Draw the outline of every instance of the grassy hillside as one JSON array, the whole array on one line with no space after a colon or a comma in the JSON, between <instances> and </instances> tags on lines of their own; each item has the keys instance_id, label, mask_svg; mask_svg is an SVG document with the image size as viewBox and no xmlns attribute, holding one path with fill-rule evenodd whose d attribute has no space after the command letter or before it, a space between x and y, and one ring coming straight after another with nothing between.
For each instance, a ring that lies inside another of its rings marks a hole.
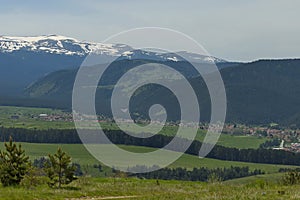
<instances>
[{"instance_id":1,"label":"grassy hillside","mask_svg":"<svg viewBox=\"0 0 300 200\"><path fill-rule=\"evenodd\" d=\"M267 182L269 183L276 184L280 182L284 173L270 173L272 174L267 174L251 176L247 177L239 178L225 181L224 183L229 184L240 185L238 184L261 183Z\"/></svg>"},{"instance_id":2,"label":"grassy hillside","mask_svg":"<svg viewBox=\"0 0 300 200\"><path fill-rule=\"evenodd\" d=\"M236 185L223 183L208 183L181 181L168 181L144 180L132 178L127 179L125 178L82 178L72 183L67 187L60 190L55 189L51 189L45 184L39 186L35 188L28 189L24 187L8 187L6 188L0 187L0 199L49 199L53 200L60 199L84 200L97 199L163 199L202 199L206 200L211 199L234 199L238 200L251 199L299 199L300 195L300 185L288 186L283 186L278 184L258 183L242 184Z\"/></svg>"}]
</instances>

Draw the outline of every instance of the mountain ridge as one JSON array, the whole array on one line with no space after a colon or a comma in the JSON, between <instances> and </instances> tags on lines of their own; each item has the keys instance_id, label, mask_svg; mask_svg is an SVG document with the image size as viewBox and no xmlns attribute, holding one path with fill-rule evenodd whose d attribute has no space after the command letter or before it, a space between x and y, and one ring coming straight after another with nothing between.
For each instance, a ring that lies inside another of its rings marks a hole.
<instances>
[{"instance_id":1,"label":"mountain ridge","mask_svg":"<svg viewBox=\"0 0 300 200\"><path fill-rule=\"evenodd\" d=\"M274 122L280 124L288 124L292 126L300 127L299 118L300 120L300 107L298 102L300 102L300 81L298 77L300 76L300 59L285 60L261 60L250 63L247 63L221 69L220 72L224 82L226 91L228 112L226 121L254 124L266 124ZM72 82L74 81L76 73L74 71L64 71L65 75L59 72L55 74L50 75L36 83L33 87L27 90L39 98L62 100L71 105ZM175 109L177 105L173 95L163 88L152 86L146 90L137 93L131 101L133 106L131 111L134 113L140 112L146 116L151 105L161 103L169 107L170 115L174 119L178 118L178 113ZM206 86L201 77L190 77L189 81L198 95L200 104L201 116L204 120L208 120L210 115L210 100ZM110 103L109 98L113 87L102 87L97 91L98 95L97 98L105 99L98 107L100 113L109 114ZM49 90L44 86L51 83L53 87ZM159 102L156 101L159 96Z\"/></svg>"},{"instance_id":2,"label":"mountain ridge","mask_svg":"<svg viewBox=\"0 0 300 200\"><path fill-rule=\"evenodd\" d=\"M11 53L15 51L25 50L29 51L38 52L43 52L56 54L75 55L82 56L86 56L90 53L103 54L119 57L123 57L127 59L131 59L135 51L145 55L149 54L153 57L154 55L158 57L163 60L167 60L178 61L183 59L175 53L179 53L185 55L190 59L194 61L213 63L214 62L220 63L221 62L227 62L226 60L217 58L212 56L202 55L190 52L184 51L177 52L171 53L160 53L152 51L136 49L136 50L129 46L125 44L106 44L97 42L93 42L81 41L74 38L65 36L52 34L53 35L31 36L0 36L0 52L5 53ZM145 59L142 57L138 57L138 59Z\"/></svg>"},{"instance_id":3,"label":"mountain ridge","mask_svg":"<svg viewBox=\"0 0 300 200\"><path fill-rule=\"evenodd\" d=\"M139 49L135 50L131 47L125 44L107 44L83 41L82 41L69 37L57 35L45 35L41 36L30 36L24 37L4 36L0 36L0 95L21 95L23 90L32 83L52 72L65 69L75 69L82 65L88 55L92 54L96 54L96 59L86 59L93 62L84 62L88 65L101 64L106 64L114 60L132 60L141 59L155 61L169 61L178 62L184 59L174 53L168 53L150 52ZM206 56L185 52L186 55L194 62L210 64L224 64L228 61L210 56ZM98 63L92 63L96 61Z\"/></svg>"}]
</instances>

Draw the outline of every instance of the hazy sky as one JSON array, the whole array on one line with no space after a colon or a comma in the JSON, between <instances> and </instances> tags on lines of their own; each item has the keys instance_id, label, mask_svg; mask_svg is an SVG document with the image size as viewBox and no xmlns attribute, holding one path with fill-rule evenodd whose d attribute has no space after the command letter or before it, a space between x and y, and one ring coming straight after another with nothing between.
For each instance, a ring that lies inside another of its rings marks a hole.
<instances>
[{"instance_id":1,"label":"hazy sky","mask_svg":"<svg viewBox=\"0 0 300 200\"><path fill-rule=\"evenodd\" d=\"M132 28L148 26L171 28L187 34L197 40L212 55L230 60L254 60L260 58L271 58L300 57L300 0L253 0L249 1L235 0L209 0L205 1L197 0L192 1L174 0L110 0L105 1L99 0L53 0L49 1L33 0L0 0L0 35L10 35L19 36L56 34L68 36L83 40L100 42L113 34Z\"/></svg>"}]
</instances>

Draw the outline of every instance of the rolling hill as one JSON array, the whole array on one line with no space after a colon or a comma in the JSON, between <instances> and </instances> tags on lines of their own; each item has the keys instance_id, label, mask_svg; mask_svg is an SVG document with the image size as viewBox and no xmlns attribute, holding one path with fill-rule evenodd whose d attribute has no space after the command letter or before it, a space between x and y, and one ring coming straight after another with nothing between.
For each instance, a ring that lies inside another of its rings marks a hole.
<instances>
[{"instance_id":1,"label":"rolling hill","mask_svg":"<svg viewBox=\"0 0 300 200\"><path fill-rule=\"evenodd\" d=\"M300 59L288 60L261 60L250 63L235 65L221 69L220 71L224 82L227 95L227 103L228 109L226 121L234 122L264 124L273 122L281 124L286 124L299 127L300 109L300 81L298 77L300 76ZM29 97L53 99L68 102L71 106L71 92L76 72L76 70L66 70L53 73L41 79L29 87L26 91ZM147 117L148 108L155 103L160 103L166 106L169 110L168 116L173 120L178 119L178 110L176 110L176 100L173 94L165 88L154 85L148 85L146 90L140 90L132 99L132 112L141 114L139 116ZM97 92L97 97L104 101L98 106L98 112L105 114L110 115L110 97L114 83L120 76L121 72L116 73L108 73L107 82L103 81ZM208 120L210 115L210 101L205 83L201 77L196 77L190 76L189 80L197 94L200 104L201 114L202 120ZM189 65L183 62L178 62L172 67L179 69L185 68L185 73ZM116 64L116 67L120 65L125 66L132 61L127 60ZM180 84L180 80L175 80L173 84ZM135 65L142 61L136 61ZM129 69L125 67L124 70Z\"/></svg>"}]
</instances>

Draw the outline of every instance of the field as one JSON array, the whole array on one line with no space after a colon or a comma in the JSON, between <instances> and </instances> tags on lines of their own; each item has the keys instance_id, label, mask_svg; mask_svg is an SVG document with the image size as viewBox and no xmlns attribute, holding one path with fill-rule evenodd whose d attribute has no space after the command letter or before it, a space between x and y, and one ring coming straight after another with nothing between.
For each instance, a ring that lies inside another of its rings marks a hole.
<instances>
[{"instance_id":1,"label":"field","mask_svg":"<svg viewBox=\"0 0 300 200\"><path fill-rule=\"evenodd\" d=\"M26 153L30 158L32 160L48 155L49 153L53 153L60 147L72 156L72 161L80 164L84 167L95 165L100 163L87 151L83 145L79 144L42 144L26 143L22 143L22 147L25 149ZM242 167L245 166L249 166L250 170L260 169L266 173L276 173L281 168L293 167L294 166L280 165L263 164L257 163L253 163L230 161L226 161L214 159L207 158L201 159L196 156L185 154L179 158L179 159L169 166L174 168L179 167L183 167L189 169L204 167L212 168L221 167L219 168L234 166L238 166ZM141 153L156 150L153 148L135 146L131 146L119 145L119 147L129 151ZM94 170L92 170L93 175L100 176L104 173L99 173L95 174ZM3 149L4 147L3 143L0 144L0 149ZM107 167L104 172L109 172Z\"/></svg>"},{"instance_id":2,"label":"field","mask_svg":"<svg viewBox=\"0 0 300 200\"><path fill-rule=\"evenodd\" d=\"M69 121L58 120L54 121L47 121L39 117L40 114L66 116L70 117L70 113L66 113L60 110L56 110L45 108L36 108L20 107L0 106L0 126L9 127L13 127L31 129L69 129L74 129L74 123ZM218 140L218 144L224 146L228 147L245 148L258 148L260 144L261 144L268 139L254 136L234 136L226 134L222 134ZM160 134L169 135L174 135L176 132L175 128L171 126L166 126L168 127L164 127ZM114 124L106 122L102 122L101 125L103 129L108 129L112 130L119 128ZM202 130L199 130L196 139L202 141L205 136L206 132ZM127 126L130 131L135 132L134 128L128 124ZM187 133L193 130L190 128L185 128L185 130ZM12 116L18 116L18 119L13 119ZM144 131L147 132L147 129Z\"/></svg>"},{"instance_id":3,"label":"field","mask_svg":"<svg viewBox=\"0 0 300 200\"><path fill-rule=\"evenodd\" d=\"M86 178L84 177L59 190L49 188L45 183L34 188L18 187L0 187L0 199L20 199L21 196L24 199L69 199L75 200L106 199L176 199L233 199L239 200L250 199L300 199L300 185L288 186L284 186L277 183L259 182L250 182L246 184L214 183L208 183L181 181L144 180L133 178Z\"/></svg>"},{"instance_id":4,"label":"field","mask_svg":"<svg viewBox=\"0 0 300 200\"><path fill-rule=\"evenodd\" d=\"M265 164L228 161L207 158L201 159L196 156L185 154L168 167L174 168L181 167L189 169L204 167L211 168L227 168L233 166L237 166L241 167L248 166L250 170L259 169L265 172L266 174L230 180L224 182L210 183L182 181L148 180L144 180L135 178L112 178L104 177L112 173L110 168L105 166L88 153L85 147L81 144L53 144L21 143L27 154L31 160L42 157L55 152L59 146L65 151L72 156L72 161L80 164L83 170L86 175L90 175L94 178L84 176L62 189L52 189L48 187L43 178L38 178L40 182L39 186L34 187L26 185L26 179L20 186L14 187L0 187L0 199L38 199L71 199L75 200L106 199L240 199L300 199L300 185L290 186L284 186L279 183L283 174L277 172L281 168L294 168L295 166ZM31 129L46 129L50 128L65 129L75 128L73 122L59 121L46 121L38 117L41 114L65 116L64 111L42 108L0 107L0 126L9 127L15 127ZM250 136L235 136L222 134L217 144L229 147L246 148L256 148L267 139ZM154 151L154 148L135 146L117 145L128 151L140 153ZM175 127L169 126L163 129L161 134L169 135L173 135ZM118 128L113 124L105 122L101 124L104 128L111 129ZM199 129L196 139L202 141L206 133ZM102 172L92 166L95 164L102 164L104 168ZM4 150L4 144L0 142L0 149ZM15 115L18 119L12 119ZM187 132L192 130L185 128Z\"/></svg>"},{"instance_id":5,"label":"field","mask_svg":"<svg viewBox=\"0 0 300 200\"><path fill-rule=\"evenodd\" d=\"M223 183L237 185L243 184L256 183L262 183L267 182L270 184L278 184L281 180L284 174L285 173L276 173L272 174L264 174L253 176L246 177L229 180L228 180Z\"/></svg>"}]
</instances>

